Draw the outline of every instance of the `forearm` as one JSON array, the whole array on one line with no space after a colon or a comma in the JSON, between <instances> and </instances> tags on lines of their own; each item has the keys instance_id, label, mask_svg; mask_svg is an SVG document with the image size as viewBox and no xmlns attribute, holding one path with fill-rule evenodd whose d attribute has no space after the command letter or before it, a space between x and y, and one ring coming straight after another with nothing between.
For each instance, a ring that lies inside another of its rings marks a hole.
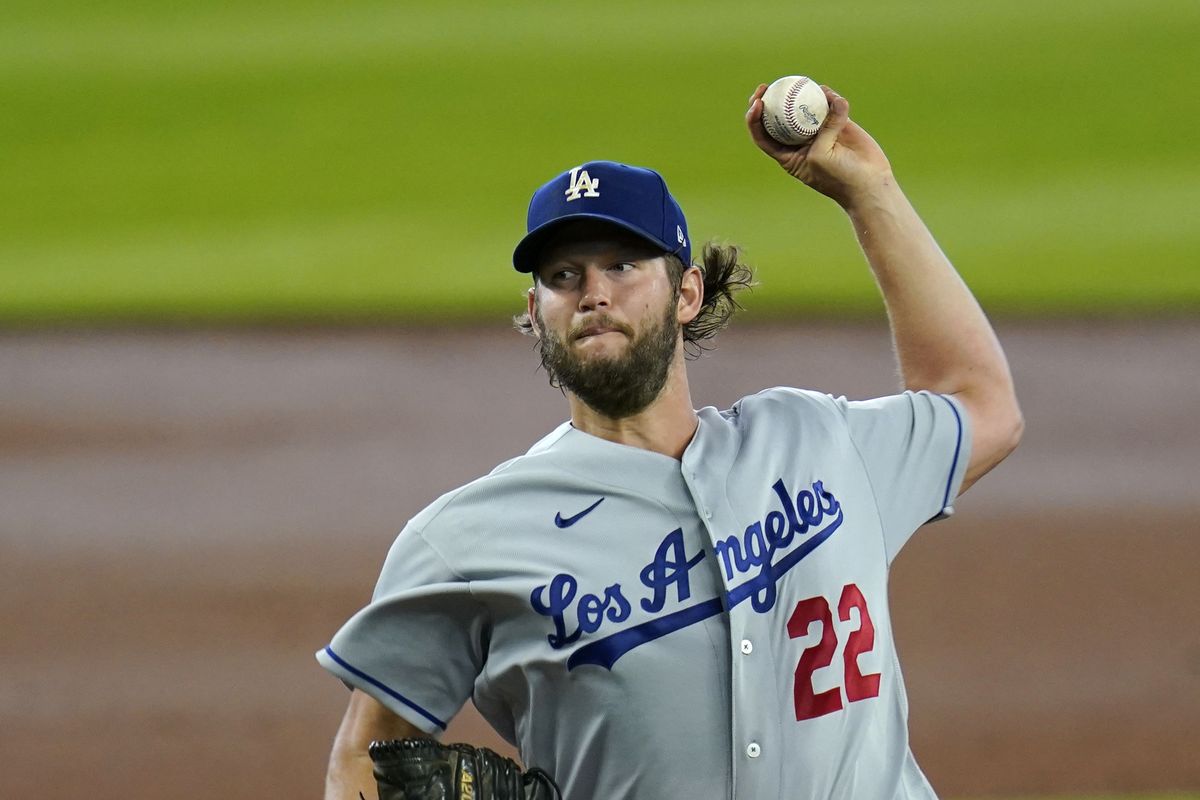
<instances>
[{"instance_id":1,"label":"forearm","mask_svg":"<svg viewBox=\"0 0 1200 800\"><path fill-rule=\"evenodd\" d=\"M849 118L849 103L829 87L823 87L832 111L812 143L796 147L782 145L769 137L761 121L764 83L752 94L746 120L752 140L795 178L834 200L846 210L884 298L905 389L953 394L968 412L972 434L971 456L962 485L962 491L1007 456L1020 440L1024 425L1005 356L985 314L896 183L886 156L869 134Z\"/></svg>"},{"instance_id":2,"label":"forearm","mask_svg":"<svg viewBox=\"0 0 1200 800\"><path fill-rule=\"evenodd\" d=\"M904 388L915 391L926 390L955 396L965 407L972 421L972 454L960 490L964 491L1016 448L1024 426L1006 357L981 307L888 172L881 185L845 206L884 298Z\"/></svg>"},{"instance_id":3,"label":"forearm","mask_svg":"<svg viewBox=\"0 0 1200 800\"><path fill-rule=\"evenodd\" d=\"M947 394L1012 393L1012 383L1005 356L984 312L889 173L874 190L861 195L846 207L857 237L884 298L904 387L913 390L929 390Z\"/></svg>"},{"instance_id":4,"label":"forearm","mask_svg":"<svg viewBox=\"0 0 1200 800\"><path fill-rule=\"evenodd\" d=\"M353 752L335 747L331 755L326 779L324 796L325 800L359 800L361 794L365 800L376 800L376 783L373 776L372 763L365 749L359 752Z\"/></svg>"},{"instance_id":5,"label":"forearm","mask_svg":"<svg viewBox=\"0 0 1200 800\"><path fill-rule=\"evenodd\" d=\"M422 731L393 713L369 696L355 689L351 694L347 710L336 734L328 766L324 796L325 800L358 800L360 794L367 800L376 800L377 789L368 749L372 740L385 740L424 736Z\"/></svg>"}]
</instances>

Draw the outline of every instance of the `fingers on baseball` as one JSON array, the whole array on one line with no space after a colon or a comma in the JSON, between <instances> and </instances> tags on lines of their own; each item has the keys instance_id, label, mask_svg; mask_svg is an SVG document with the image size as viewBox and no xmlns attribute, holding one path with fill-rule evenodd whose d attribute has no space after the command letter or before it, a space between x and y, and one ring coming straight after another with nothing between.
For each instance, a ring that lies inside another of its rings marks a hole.
<instances>
[{"instance_id":1,"label":"fingers on baseball","mask_svg":"<svg viewBox=\"0 0 1200 800\"><path fill-rule=\"evenodd\" d=\"M763 105L761 98L761 90L766 87L760 87L760 91L751 97L751 103L746 115L746 122L748 130L752 139L757 146L769 155L779 160L788 149L769 136L762 121Z\"/></svg>"},{"instance_id":2,"label":"fingers on baseball","mask_svg":"<svg viewBox=\"0 0 1200 800\"><path fill-rule=\"evenodd\" d=\"M766 89L766 84L760 84L750 96L748 102L749 105L746 114L746 118L747 124L752 134L755 133L756 128L761 128L761 119L763 108L762 97Z\"/></svg>"},{"instance_id":3,"label":"fingers on baseball","mask_svg":"<svg viewBox=\"0 0 1200 800\"><path fill-rule=\"evenodd\" d=\"M828 87L821 85L826 96L830 109L827 119L812 144L819 149L827 149L832 148L842 130L846 125L849 119L849 104L847 100Z\"/></svg>"},{"instance_id":4,"label":"fingers on baseball","mask_svg":"<svg viewBox=\"0 0 1200 800\"><path fill-rule=\"evenodd\" d=\"M791 171L790 163L795 160L797 154L802 155L808 152L811 142L798 147L782 144L768 134L762 119L764 108L762 98L768 88L766 84L760 84L750 97L750 105L746 115L746 122L752 139L758 147L782 164Z\"/></svg>"}]
</instances>

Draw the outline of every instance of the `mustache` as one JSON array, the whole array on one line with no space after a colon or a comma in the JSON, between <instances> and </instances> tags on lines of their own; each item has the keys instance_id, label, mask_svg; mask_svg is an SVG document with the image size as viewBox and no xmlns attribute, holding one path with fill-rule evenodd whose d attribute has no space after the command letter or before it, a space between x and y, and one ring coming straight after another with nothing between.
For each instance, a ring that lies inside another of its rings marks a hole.
<instances>
[{"instance_id":1,"label":"mustache","mask_svg":"<svg viewBox=\"0 0 1200 800\"><path fill-rule=\"evenodd\" d=\"M573 341L581 336L590 328L599 327L611 328L620 332L633 339L633 330L630 326L620 322L605 314L601 314L590 318L572 327L567 334L569 340Z\"/></svg>"}]
</instances>

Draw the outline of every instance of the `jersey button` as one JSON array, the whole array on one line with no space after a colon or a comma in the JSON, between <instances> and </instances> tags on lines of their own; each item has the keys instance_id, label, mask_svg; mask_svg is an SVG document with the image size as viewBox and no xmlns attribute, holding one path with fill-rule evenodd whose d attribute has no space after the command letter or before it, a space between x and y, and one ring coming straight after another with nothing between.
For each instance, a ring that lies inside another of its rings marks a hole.
<instances>
[{"instance_id":1,"label":"jersey button","mask_svg":"<svg viewBox=\"0 0 1200 800\"><path fill-rule=\"evenodd\" d=\"M761 753L761 749L758 743L752 742L747 746L746 751L747 755L751 758L757 758Z\"/></svg>"},{"instance_id":2,"label":"jersey button","mask_svg":"<svg viewBox=\"0 0 1200 800\"><path fill-rule=\"evenodd\" d=\"M741 642L740 647L742 653L747 655L751 654L753 650L753 646L751 641L747 639L743 639Z\"/></svg>"},{"instance_id":3,"label":"jersey button","mask_svg":"<svg viewBox=\"0 0 1200 800\"><path fill-rule=\"evenodd\" d=\"M707 519L711 520L713 516L711 510L709 509L705 509L704 511L704 515Z\"/></svg>"}]
</instances>

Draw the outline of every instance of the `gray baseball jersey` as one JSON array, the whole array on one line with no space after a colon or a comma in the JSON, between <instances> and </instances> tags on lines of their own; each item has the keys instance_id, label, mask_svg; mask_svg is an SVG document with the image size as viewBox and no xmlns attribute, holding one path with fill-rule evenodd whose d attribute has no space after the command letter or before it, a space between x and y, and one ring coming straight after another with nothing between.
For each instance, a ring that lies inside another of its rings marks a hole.
<instances>
[{"instance_id":1,"label":"gray baseball jersey","mask_svg":"<svg viewBox=\"0 0 1200 800\"><path fill-rule=\"evenodd\" d=\"M349 620L317 658L326 669L427 732L439 733L468 698L527 761L554 774L568 798L934 798L908 747L906 698L893 642L887 594L888 567L917 527L948 510L965 473L970 439L966 414L953 398L922 392L858 402L802 390L775 388L743 399L726 412L706 407L682 460L596 438L564 424L522 456L440 499L412 519L391 548L371 603Z\"/></svg>"}]
</instances>

